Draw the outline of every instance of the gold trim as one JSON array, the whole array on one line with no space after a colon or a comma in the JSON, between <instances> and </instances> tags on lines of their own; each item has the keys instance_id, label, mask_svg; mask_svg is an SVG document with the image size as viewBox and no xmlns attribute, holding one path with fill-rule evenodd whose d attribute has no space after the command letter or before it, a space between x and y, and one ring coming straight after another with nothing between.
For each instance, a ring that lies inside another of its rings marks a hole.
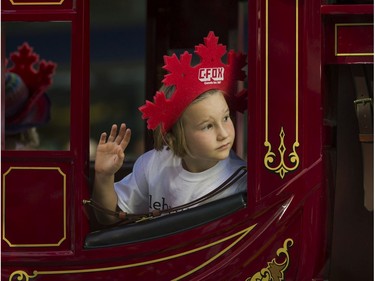
<instances>
[{"instance_id":1,"label":"gold trim","mask_svg":"<svg viewBox=\"0 0 375 281\"><path fill-rule=\"evenodd\" d=\"M335 39L334 48L335 56L372 56L375 54L373 53L338 53L338 28L344 26L366 26L373 25L373 23L339 23L335 24Z\"/></svg>"},{"instance_id":2,"label":"gold trim","mask_svg":"<svg viewBox=\"0 0 375 281\"><path fill-rule=\"evenodd\" d=\"M2 239L11 247L56 247L61 245L66 239L66 182L66 174L62 172L59 167L10 167L3 175L3 183L2 206L2 224L3 228ZM5 236L6 231L5 216L6 211L5 209L6 201L5 194L6 186L5 177L13 170L56 170L62 175L63 179L63 232L63 236L57 243L51 244L12 244Z\"/></svg>"},{"instance_id":3,"label":"gold trim","mask_svg":"<svg viewBox=\"0 0 375 281\"><path fill-rule=\"evenodd\" d=\"M278 149L280 156L281 161L280 162L276 167L270 167L272 166L268 165L273 163L275 158L276 158L276 154L275 153L271 151L271 145L269 142L265 142L264 146L268 147L268 150L266 156L265 154L264 162L267 169L276 173L283 179L286 173L290 172L294 170L298 167L299 163L299 157L296 151L296 149L299 145L298 141L293 144L292 152L288 155L289 157L289 161L294 165L290 167L288 167L284 160L284 156L286 151L286 148L284 142L285 133L283 128L282 126L279 134L280 138L280 143Z\"/></svg>"},{"instance_id":4,"label":"gold trim","mask_svg":"<svg viewBox=\"0 0 375 281\"><path fill-rule=\"evenodd\" d=\"M247 278L246 281L270 281L270 280L274 281L278 280L279 281L283 281L285 276L284 277L284 272L288 269L289 265L290 257L288 252L288 248L290 248L294 243L293 239L289 238L284 241L283 246L283 247L278 249L276 253L278 257L282 254L286 256L283 262L279 263L276 260L276 258L273 258L272 261L267 263L268 264L266 268L262 268L259 272L255 273L252 277Z\"/></svg>"},{"instance_id":5,"label":"gold trim","mask_svg":"<svg viewBox=\"0 0 375 281\"><path fill-rule=\"evenodd\" d=\"M268 150L264 157L264 164L267 169L278 174L283 179L286 173L296 170L298 167L300 162L299 160L299 156L296 150L299 146L299 130L298 126L299 122L298 116L299 106L299 76L298 72L299 68L298 51L298 42L299 38L298 31L299 33L298 24L299 19L298 12L299 12L298 5L298 0L295 1L296 9L295 13L296 17L295 24L296 28L295 32L296 36L295 49L296 47L295 62L296 75L295 84L295 99L296 103L295 110L295 132L296 136L295 141L292 148L292 152L288 154L289 158L289 162L293 165L289 167L286 163L284 159L284 155L286 150L284 143L285 132L283 127L280 128L280 142L278 150L280 157L280 163L273 166L273 164L276 158L276 154L272 150L272 146L268 138L269 125L268 114L268 105L269 93L268 82L269 84L268 75L268 69L269 65L268 58L269 47L268 42L268 22L269 18L268 13L268 0L266 0L266 33L265 46L266 50L265 67L265 137L264 146L268 148Z\"/></svg>"},{"instance_id":6,"label":"gold trim","mask_svg":"<svg viewBox=\"0 0 375 281\"><path fill-rule=\"evenodd\" d=\"M62 5L62 3L66 0L61 0L58 2L18 2L18 3L13 0L9 0L13 6L22 6L39 5Z\"/></svg>"},{"instance_id":7,"label":"gold trim","mask_svg":"<svg viewBox=\"0 0 375 281\"><path fill-rule=\"evenodd\" d=\"M232 239L237 238L228 246L205 262L182 275L177 277L172 280L180 280L190 275L206 266L221 256L233 247L251 232L255 228L256 224L255 224L238 232L214 242L194 249L177 254L157 259L136 263L110 267L105 267L89 269L64 270L50 271L40 271L34 270L32 275L27 274L24 270L16 270L10 275L9 280L10 281L17 277L17 281L27 281L41 275L55 275L89 273L111 271L124 269L143 266L147 265L166 261L182 257L190 254L195 253Z\"/></svg>"}]
</instances>

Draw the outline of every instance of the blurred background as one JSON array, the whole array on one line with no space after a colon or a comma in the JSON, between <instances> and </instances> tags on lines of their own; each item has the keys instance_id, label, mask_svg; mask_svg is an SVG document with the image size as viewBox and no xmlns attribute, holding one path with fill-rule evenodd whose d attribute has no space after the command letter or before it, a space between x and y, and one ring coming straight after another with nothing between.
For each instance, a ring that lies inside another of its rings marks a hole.
<instances>
[{"instance_id":1,"label":"blurred background","mask_svg":"<svg viewBox=\"0 0 375 281\"><path fill-rule=\"evenodd\" d=\"M144 123L137 108L144 103L145 97L146 19L146 0L106 1L90 1L90 133L91 141L95 146L102 131L109 131L111 124L125 122L133 131L133 138L128 150L128 159L134 159L144 151ZM70 98L70 66L71 24L67 22L3 22L2 26L5 42L5 53L7 57L26 41L42 59L57 63L57 67L53 82L47 93L52 102L51 115L51 121L46 125L37 129L40 136L40 145L38 149L45 150L69 150ZM8 68L13 64L9 61Z\"/></svg>"}]
</instances>

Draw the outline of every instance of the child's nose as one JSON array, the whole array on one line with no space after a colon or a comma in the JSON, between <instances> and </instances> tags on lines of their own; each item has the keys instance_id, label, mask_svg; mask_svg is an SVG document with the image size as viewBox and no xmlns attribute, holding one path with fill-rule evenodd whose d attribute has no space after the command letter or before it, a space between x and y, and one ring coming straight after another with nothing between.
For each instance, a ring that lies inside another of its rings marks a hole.
<instances>
[{"instance_id":1,"label":"child's nose","mask_svg":"<svg viewBox=\"0 0 375 281\"><path fill-rule=\"evenodd\" d=\"M226 126L220 125L222 126L219 126L217 135L219 140L221 140L227 138L229 135L228 128L224 127Z\"/></svg>"}]
</instances>

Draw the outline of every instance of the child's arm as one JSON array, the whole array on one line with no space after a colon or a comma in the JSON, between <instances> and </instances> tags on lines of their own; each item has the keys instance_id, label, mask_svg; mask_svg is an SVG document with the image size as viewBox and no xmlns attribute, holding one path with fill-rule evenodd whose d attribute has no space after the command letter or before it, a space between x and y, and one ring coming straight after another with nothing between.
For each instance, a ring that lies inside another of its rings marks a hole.
<instances>
[{"instance_id":1,"label":"child's arm","mask_svg":"<svg viewBox=\"0 0 375 281\"><path fill-rule=\"evenodd\" d=\"M125 156L124 151L128 145L131 137L131 132L129 128L128 130L123 122L120 127L119 133L117 135L117 125L112 125L110 134L107 141L107 134L102 132L96 153L95 166L95 174L93 190L93 195L92 193L93 200L105 208L115 211L117 206L117 195L114 189L114 175L122 166ZM116 222L117 218L98 212L96 212L97 219L103 224L107 224Z\"/></svg>"}]
</instances>

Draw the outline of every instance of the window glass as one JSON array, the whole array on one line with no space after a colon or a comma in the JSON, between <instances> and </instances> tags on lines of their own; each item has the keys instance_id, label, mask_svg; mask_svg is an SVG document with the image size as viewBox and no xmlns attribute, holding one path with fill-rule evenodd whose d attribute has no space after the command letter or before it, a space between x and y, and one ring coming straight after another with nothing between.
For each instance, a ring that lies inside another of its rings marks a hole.
<instances>
[{"instance_id":1,"label":"window glass","mask_svg":"<svg viewBox=\"0 0 375 281\"><path fill-rule=\"evenodd\" d=\"M55 70L51 77L52 82L40 97L37 92L27 80L26 75L5 75L5 94L1 99L6 99L5 106L6 123L3 134L6 150L17 150L21 149L30 150L69 150L70 100L70 50L71 24L66 22L3 22L2 27L5 49L3 53L7 61L6 70L12 69L16 63L10 59L10 54L17 52L22 48L28 52L38 55L38 60L31 64L32 72L41 73L40 63L42 60L56 64ZM30 97L38 96L35 105L27 107L30 103ZM32 76L31 80L35 81L36 77ZM25 108L33 108L29 110Z\"/></svg>"},{"instance_id":2,"label":"window glass","mask_svg":"<svg viewBox=\"0 0 375 281\"><path fill-rule=\"evenodd\" d=\"M135 159L144 152L144 122L138 109L145 101L145 87L146 11L146 0L127 0L125 1L91 1L90 6L90 78L91 82L90 89L91 102L90 109L90 135L94 150L102 132L109 132L111 125L125 122L132 130L132 139L127 149L127 161Z\"/></svg>"}]
</instances>

